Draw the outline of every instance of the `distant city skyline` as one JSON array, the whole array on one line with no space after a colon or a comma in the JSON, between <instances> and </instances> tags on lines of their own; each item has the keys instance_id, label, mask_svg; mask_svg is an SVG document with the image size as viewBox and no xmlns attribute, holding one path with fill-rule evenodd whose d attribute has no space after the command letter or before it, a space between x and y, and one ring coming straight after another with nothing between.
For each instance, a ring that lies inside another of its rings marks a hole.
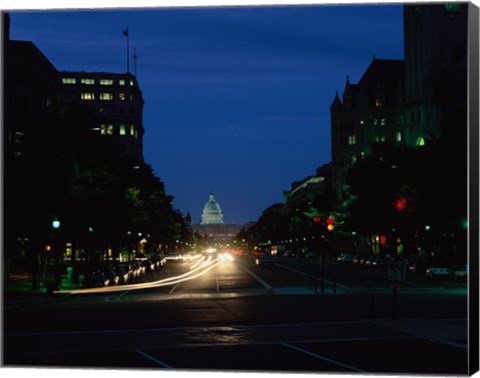
<instances>
[{"instance_id":1,"label":"distant city skyline","mask_svg":"<svg viewBox=\"0 0 480 378\"><path fill-rule=\"evenodd\" d=\"M329 109L337 91L341 96L348 75L351 83L357 83L375 55L379 59L403 59L403 25L401 4L275 6L207 7L63 11L59 10L11 12L11 39L32 41L59 71L127 72L127 39L123 32L128 29L129 68L131 72L137 71L137 78L145 100L144 113L144 154L146 162L152 166L156 175L165 183L167 194L175 197L173 205L185 215L189 213L194 223L200 222L203 208L212 190L222 209L225 223L241 224L257 220L267 207L283 201L282 192L290 189L291 183L315 174L315 169L331 160ZM132 60L135 53L139 60Z\"/></svg>"}]
</instances>

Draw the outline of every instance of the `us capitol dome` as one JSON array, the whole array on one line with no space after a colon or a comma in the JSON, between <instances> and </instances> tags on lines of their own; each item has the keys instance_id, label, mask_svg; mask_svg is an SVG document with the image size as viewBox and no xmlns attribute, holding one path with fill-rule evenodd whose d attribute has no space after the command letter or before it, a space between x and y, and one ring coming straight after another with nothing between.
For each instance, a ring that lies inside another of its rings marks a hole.
<instances>
[{"instance_id":1,"label":"us capitol dome","mask_svg":"<svg viewBox=\"0 0 480 378\"><path fill-rule=\"evenodd\" d=\"M219 203L216 201L212 192L208 201L204 207L200 223L192 226L200 234L208 239L210 243L220 244L229 243L238 233L241 230L242 226L234 223L230 224L225 224L223 220L223 214Z\"/></svg>"},{"instance_id":2,"label":"us capitol dome","mask_svg":"<svg viewBox=\"0 0 480 378\"><path fill-rule=\"evenodd\" d=\"M220 205L215 201L213 193L211 193L209 201L205 204L203 212L201 219L200 225L205 225L224 224L222 211Z\"/></svg>"}]
</instances>

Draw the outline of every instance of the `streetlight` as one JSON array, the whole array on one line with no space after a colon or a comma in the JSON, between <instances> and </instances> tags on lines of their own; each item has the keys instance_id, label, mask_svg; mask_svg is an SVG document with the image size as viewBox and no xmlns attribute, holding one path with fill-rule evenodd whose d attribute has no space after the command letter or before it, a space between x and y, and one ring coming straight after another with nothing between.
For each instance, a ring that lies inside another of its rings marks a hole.
<instances>
[{"instance_id":1,"label":"streetlight","mask_svg":"<svg viewBox=\"0 0 480 378\"><path fill-rule=\"evenodd\" d=\"M59 229L61 225L59 219L55 216L51 224L53 229L54 229L53 237L54 239L52 244L54 245L53 251L55 254L55 266L56 264L55 277L54 286L56 290L58 290L60 286L61 281L60 252L60 244L58 240L57 241L56 233L55 231Z\"/></svg>"},{"instance_id":2,"label":"streetlight","mask_svg":"<svg viewBox=\"0 0 480 378\"><path fill-rule=\"evenodd\" d=\"M61 223L60 222L56 216L52 222L52 226L55 230L56 229L60 228Z\"/></svg>"}]
</instances>

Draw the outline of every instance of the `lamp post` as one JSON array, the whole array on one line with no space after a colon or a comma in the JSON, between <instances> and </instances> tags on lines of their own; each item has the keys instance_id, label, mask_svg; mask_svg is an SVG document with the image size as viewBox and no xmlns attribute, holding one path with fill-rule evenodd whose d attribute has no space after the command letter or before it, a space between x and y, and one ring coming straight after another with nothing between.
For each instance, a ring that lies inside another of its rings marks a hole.
<instances>
[{"instance_id":1,"label":"lamp post","mask_svg":"<svg viewBox=\"0 0 480 378\"><path fill-rule=\"evenodd\" d=\"M59 229L61 224L57 217L55 217L52 222L52 227L54 230L53 237L54 241L53 246L54 244L55 262L56 268L55 275L55 279L54 283L56 290L60 287L61 280L60 251L60 244L58 240L57 234L57 230Z\"/></svg>"}]
</instances>

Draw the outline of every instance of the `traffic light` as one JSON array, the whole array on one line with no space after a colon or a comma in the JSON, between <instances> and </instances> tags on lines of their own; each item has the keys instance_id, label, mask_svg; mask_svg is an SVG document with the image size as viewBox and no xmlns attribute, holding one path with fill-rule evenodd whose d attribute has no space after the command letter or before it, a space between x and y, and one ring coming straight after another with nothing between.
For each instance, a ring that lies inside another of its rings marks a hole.
<instances>
[{"instance_id":1,"label":"traffic light","mask_svg":"<svg viewBox=\"0 0 480 378\"><path fill-rule=\"evenodd\" d=\"M60 222L56 216L52 222L52 226L54 229L58 229L60 226Z\"/></svg>"},{"instance_id":2,"label":"traffic light","mask_svg":"<svg viewBox=\"0 0 480 378\"><path fill-rule=\"evenodd\" d=\"M334 219L330 217L328 218L327 218L326 222L328 232L329 231L333 231L334 227Z\"/></svg>"},{"instance_id":3,"label":"traffic light","mask_svg":"<svg viewBox=\"0 0 480 378\"><path fill-rule=\"evenodd\" d=\"M395 206L394 204L395 209L399 212L404 211L407 206L408 203L406 198L404 197L399 197L395 202Z\"/></svg>"}]
</instances>

